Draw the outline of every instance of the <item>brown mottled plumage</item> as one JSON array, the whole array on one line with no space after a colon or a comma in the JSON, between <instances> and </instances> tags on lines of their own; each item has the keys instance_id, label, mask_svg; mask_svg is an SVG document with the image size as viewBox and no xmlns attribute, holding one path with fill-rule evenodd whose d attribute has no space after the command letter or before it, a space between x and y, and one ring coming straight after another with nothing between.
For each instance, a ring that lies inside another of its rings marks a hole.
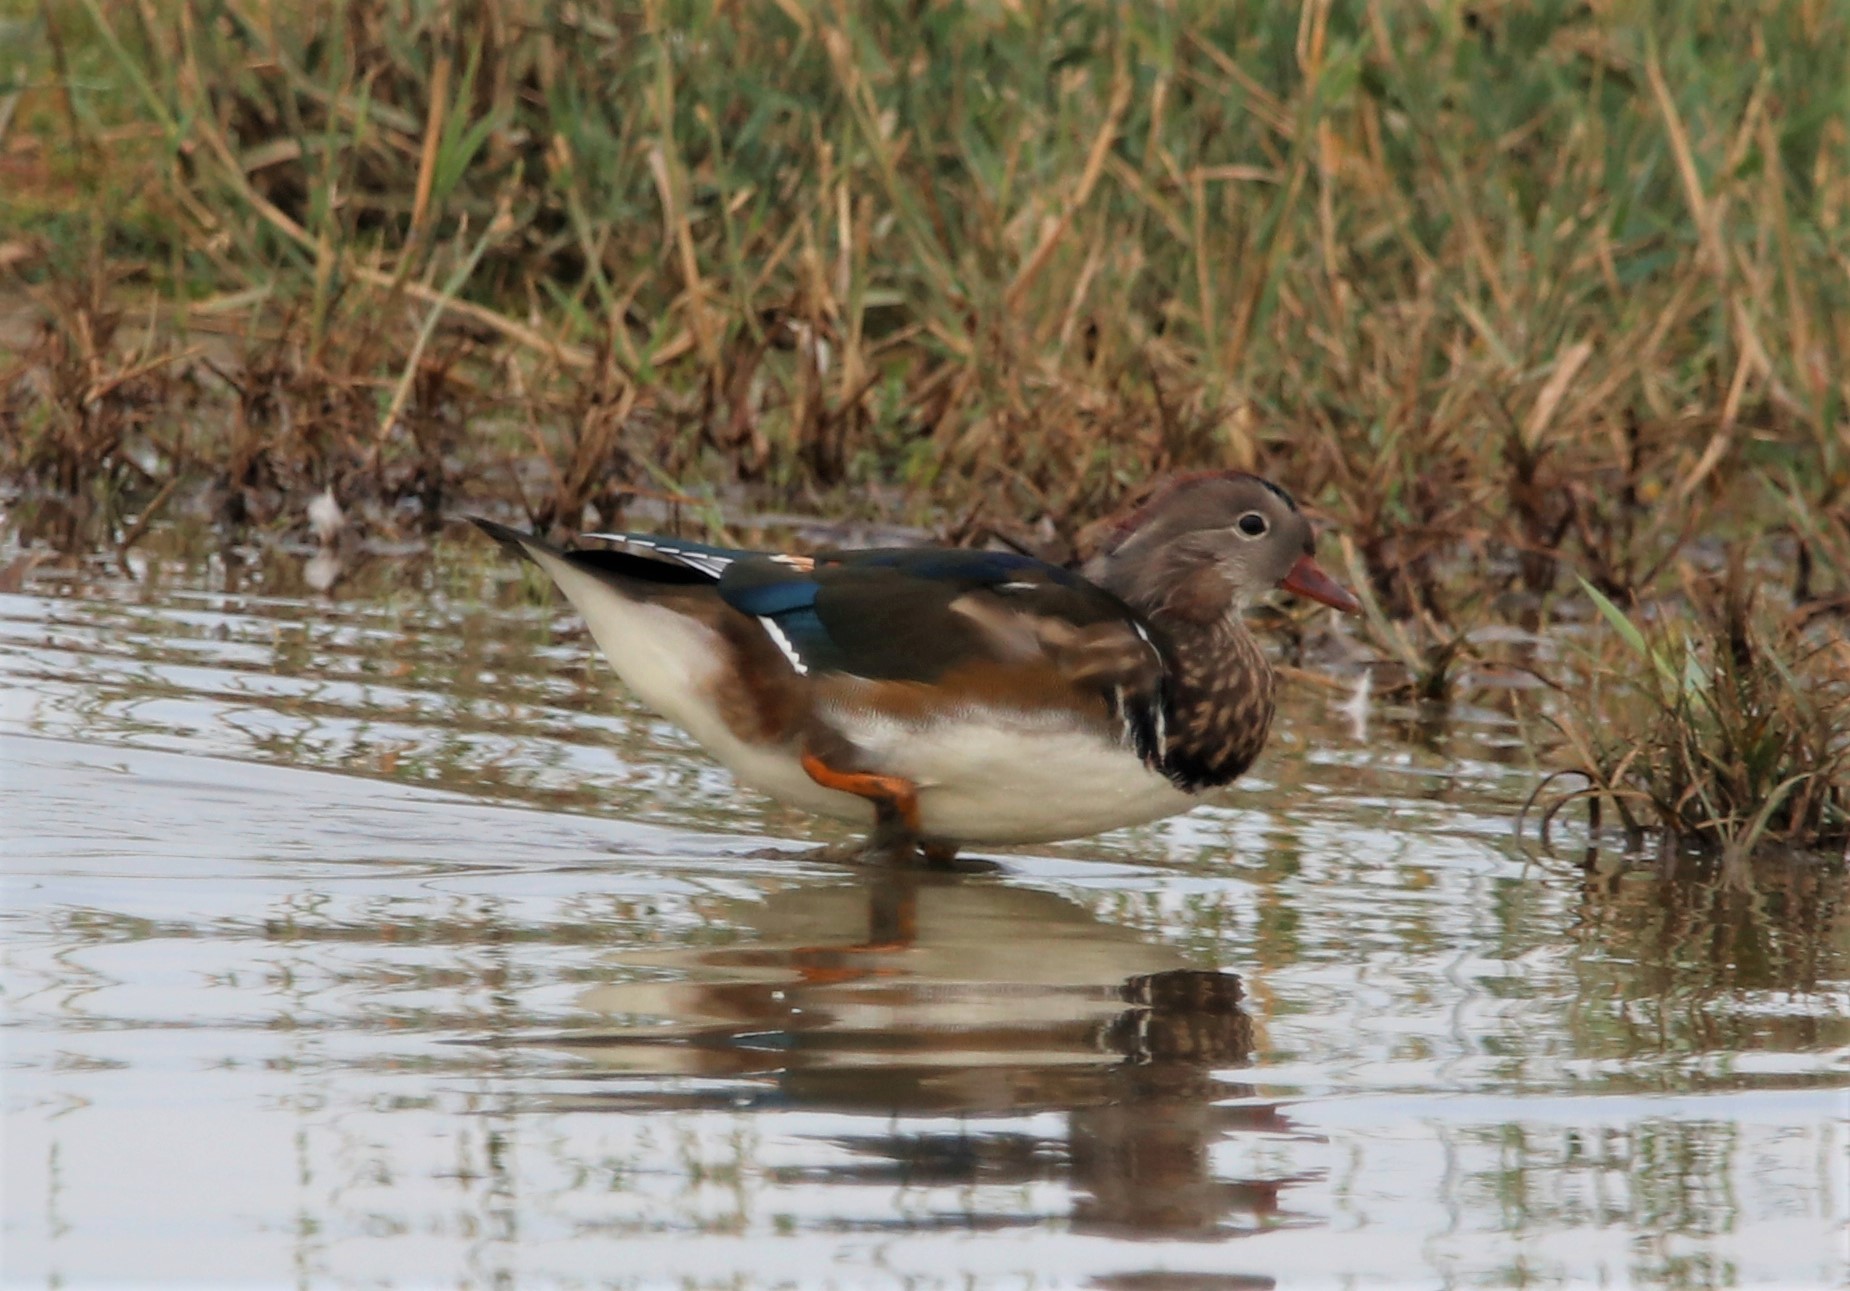
<instances>
[{"instance_id":1,"label":"brown mottled plumage","mask_svg":"<svg viewBox=\"0 0 1850 1291\"><path fill-rule=\"evenodd\" d=\"M1171 780L1192 792L1232 782L1252 764L1265 744L1274 711L1274 677L1265 656L1244 624L1243 611L1258 594L1279 583L1344 609L1354 609L1354 600L1315 568L1313 531L1289 495L1268 481L1240 472L1212 472L1180 477L1167 483L1113 530L1084 571L1092 581L1119 595L1158 632L1169 661L1167 736L1161 764Z\"/></svg>"}]
</instances>

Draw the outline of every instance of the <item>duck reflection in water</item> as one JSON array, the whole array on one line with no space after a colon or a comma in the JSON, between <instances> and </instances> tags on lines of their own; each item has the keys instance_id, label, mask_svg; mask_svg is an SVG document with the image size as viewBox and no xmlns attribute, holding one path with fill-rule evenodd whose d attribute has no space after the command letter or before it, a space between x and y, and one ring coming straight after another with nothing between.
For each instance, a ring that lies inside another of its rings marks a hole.
<instances>
[{"instance_id":1,"label":"duck reflection in water","mask_svg":"<svg viewBox=\"0 0 1850 1291\"><path fill-rule=\"evenodd\" d=\"M584 1033L551 1039L598 1064L610 1086L562 1105L583 1110L816 1110L881 1117L880 1132L831 1139L860 1163L825 1169L815 1181L906 1186L1011 1186L1065 1180L1077 1195L1070 1221L1078 1232L1209 1237L1311 1220L1284 1212L1279 1195L1304 1177L1226 1179L1213 1168L1214 1148L1235 1135L1299 1135L1275 1104L1257 1103L1255 1090L1220 1074L1249 1061L1254 1035L1235 975L1190 968L1175 949L1149 943L1061 895L993 880L877 871L849 883L783 889L762 900L726 901L715 922L743 933L734 944L619 953L613 966L631 979L590 988L580 1001L597 1018ZM1035 1223L1049 1216L998 1211L956 1217L974 1227ZM1045 1132L1027 1118L1045 1112L1065 1113L1063 1131ZM947 1114L970 1118L958 1131L942 1129ZM678 1078L700 1078L703 1087L689 1091ZM908 1130L907 1116L932 1120Z\"/></svg>"}]
</instances>

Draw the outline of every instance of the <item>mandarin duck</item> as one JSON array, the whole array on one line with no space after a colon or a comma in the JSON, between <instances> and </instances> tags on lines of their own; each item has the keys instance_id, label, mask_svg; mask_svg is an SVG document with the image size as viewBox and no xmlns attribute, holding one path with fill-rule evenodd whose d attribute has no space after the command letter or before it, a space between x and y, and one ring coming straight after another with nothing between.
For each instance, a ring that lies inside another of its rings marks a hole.
<instances>
[{"instance_id":1,"label":"mandarin duck","mask_svg":"<svg viewBox=\"0 0 1850 1291\"><path fill-rule=\"evenodd\" d=\"M809 811L873 826L872 854L948 867L961 844L1032 843L1080 837L1182 813L1243 773L1262 750L1274 712L1274 675L1242 612L1273 585L1350 612L1359 602L1316 565L1311 524L1285 489L1249 473L1216 470L1172 479L1114 527L1080 573L1013 552L925 547L769 555L638 533L589 534L616 547L568 550L478 517L473 523L550 575L587 622L596 644L637 698L684 730L747 786Z\"/></svg>"}]
</instances>

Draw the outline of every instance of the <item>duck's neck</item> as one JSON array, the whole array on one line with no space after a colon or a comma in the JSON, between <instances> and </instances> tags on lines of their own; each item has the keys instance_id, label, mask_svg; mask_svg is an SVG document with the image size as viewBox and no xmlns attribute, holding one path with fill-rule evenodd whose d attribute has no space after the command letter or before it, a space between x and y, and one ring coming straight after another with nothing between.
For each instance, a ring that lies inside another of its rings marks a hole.
<instances>
[{"instance_id":1,"label":"duck's neck","mask_svg":"<svg viewBox=\"0 0 1850 1291\"><path fill-rule=\"evenodd\" d=\"M1160 758L1161 771L1180 788L1197 791L1230 783L1251 765L1265 745L1274 711L1274 675L1266 658L1235 607L1207 621L1157 610L1147 615L1164 637L1170 664L1165 707L1165 736Z\"/></svg>"},{"instance_id":2,"label":"duck's neck","mask_svg":"<svg viewBox=\"0 0 1850 1291\"><path fill-rule=\"evenodd\" d=\"M1173 545L1148 549L1120 548L1094 558L1085 571L1098 583L1123 598L1160 634L1168 666L1161 723L1146 747L1157 755L1150 762L1181 789L1197 791L1230 783L1250 766L1265 745L1274 710L1274 677L1267 659L1244 623L1243 604L1251 597L1229 581L1225 569L1213 564L1176 564L1189 553Z\"/></svg>"}]
</instances>

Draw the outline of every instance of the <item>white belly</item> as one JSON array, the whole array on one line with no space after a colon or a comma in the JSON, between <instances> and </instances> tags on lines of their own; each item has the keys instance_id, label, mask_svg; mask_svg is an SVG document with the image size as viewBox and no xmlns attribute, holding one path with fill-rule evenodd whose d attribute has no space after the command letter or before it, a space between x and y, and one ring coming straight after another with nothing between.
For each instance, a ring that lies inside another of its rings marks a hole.
<instances>
[{"instance_id":1,"label":"white belly","mask_svg":"<svg viewBox=\"0 0 1850 1291\"><path fill-rule=\"evenodd\" d=\"M1070 731L1024 729L975 720L966 725L936 725L921 730L900 724L857 725L847 733L867 753L866 768L905 779L918 786L922 828L926 836L970 843L1032 843L1084 837L1189 811L1197 800L1147 769L1132 753L1091 735ZM803 771L793 749L769 749L740 742L718 722L698 722L697 738L741 783L805 810L871 826L875 814L866 799L820 786Z\"/></svg>"},{"instance_id":2,"label":"white belly","mask_svg":"<svg viewBox=\"0 0 1850 1291\"><path fill-rule=\"evenodd\" d=\"M843 731L867 754L862 768L902 778L917 786L923 832L928 837L980 844L1047 842L1084 837L1185 812L1197 801L1148 769L1128 750L1088 733L1023 724L1018 715L982 713L965 723L920 726L877 720L841 720ZM684 704L676 718L742 783L786 804L871 827L875 813L867 800L819 785L803 771L794 748L751 745L736 739L717 716L695 715Z\"/></svg>"},{"instance_id":3,"label":"white belly","mask_svg":"<svg viewBox=\"0 0 1850 1291\"><path fill-rule=\"evenodd\" d=\"M998 736L992 731L972 731L962 754L940 734L920 743L942 745L926 755L952 759L943 781L920 791L922 822L927 834L979 843L1032 843L1084 837L1181 813L1194 807L1196 800L1144 766L1131 752L1081 734Z\"/></svg>"},{"instance_id":4,"label":"white belly","mask_svg":"<svg viewBox=\"0 0 1850 1291\"><path fill-rule=\"evenodd\" d=\"M976 843L1029 843L1083 837L1188 811L1197 800L1146 768L1130 749L1073 727L1064 719L1002 710L976 711L963 722L940 721L924 727L854 714L830 714L854 743L866 752L868 765L918 785L922 824L926 835Z\"/></svg>"}]
</instances>

